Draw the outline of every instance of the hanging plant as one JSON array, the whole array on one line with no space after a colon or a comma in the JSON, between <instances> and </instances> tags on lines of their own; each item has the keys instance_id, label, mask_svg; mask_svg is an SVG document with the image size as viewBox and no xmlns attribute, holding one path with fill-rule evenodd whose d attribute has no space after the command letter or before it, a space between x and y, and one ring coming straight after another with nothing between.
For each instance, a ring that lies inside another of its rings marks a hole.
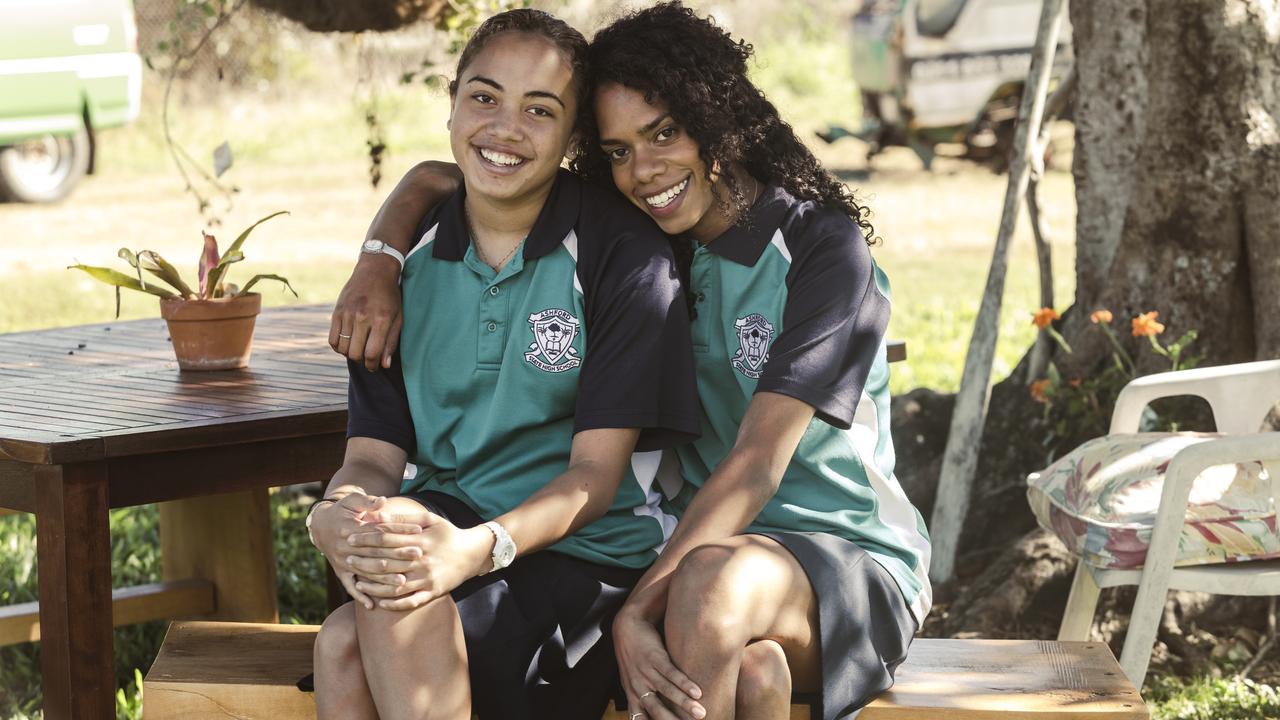
<instances>
[{"instance_id":1,"label":"hanging plant","mask_svg":"<svg viewBox=\"0 0 1280 720\"><path fill-rule=\"evenodd\" d=\"M448 17L458 12L457 6L468 3L454 3L447 0L252 0L254 5L300 23L310 30L320 32L352 32L396 30L418 22L428 21L440 27L446 22Z\"/></svg>"}]
</instances>

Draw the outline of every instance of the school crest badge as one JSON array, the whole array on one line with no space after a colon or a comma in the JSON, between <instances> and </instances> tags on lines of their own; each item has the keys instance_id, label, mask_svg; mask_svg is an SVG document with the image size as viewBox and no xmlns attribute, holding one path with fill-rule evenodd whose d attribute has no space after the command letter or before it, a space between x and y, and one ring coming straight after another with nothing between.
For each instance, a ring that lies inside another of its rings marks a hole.
<instances>
[{"instance_id":1,"label":"school crest badge","mask_svg":"<svg viewBox=\"0 0 1280 720\"><path fill-rule=\"evenodd\" d=\"M525 354L525 360L540 370L553 373L565 372L579 366L582 361L571 344L578 335L579 320L566 311L558 308L551 308L529 315L529 321L534 339Z\"/></svg>"},{"instance_id":2,"label":"school crest badge","mask_svg":"<svg viewBox=\"0 0 1280 720\"><path fill-rule=\"evenodd\" d=\"M763 315L754 313L736 320L735 327L739 342L739 348L732 360L732 366L748 378L757 379L761 376L763 368L768 359L768 348L774 332L774 327Z\"/></svg>"}]
</instances>

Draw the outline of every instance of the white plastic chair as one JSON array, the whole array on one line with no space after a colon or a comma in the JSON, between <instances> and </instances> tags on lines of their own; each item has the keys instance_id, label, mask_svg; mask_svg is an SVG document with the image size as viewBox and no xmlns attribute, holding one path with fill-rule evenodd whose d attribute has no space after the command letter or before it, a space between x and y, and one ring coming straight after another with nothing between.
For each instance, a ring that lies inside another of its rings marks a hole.
<instances>
[{"instance_id":1,"label":"white plastic chair","mask_svg":"<svg viewBox=\"0 0 1280 720\"><path fill-rule=\"evenodd\" d=\"M1200 396L1209 402L1218 431L1228 436L1187 447L1176 454L1169 465L1145 563L1141 569L1115 570L1093 568L1082 560L1078 564L1058 636L1058 640L1088 640L1101 588L1135 584L1139 587L1120 661L1124 673L1135 686L1143 686L1168 589L1242 596L1280 595L1280 560L1270 560L1173 568L1192 484L1205 469L1224 464L1254 461L1280 461L1280 432L1257 432L1270 410L1280 398L1280 359L1164 373L1134 379L1120 393L1113 414L1109 434L1137 433L1142 410L1152 401L1165 397L1187 395ZM1273 501L1280 502L1280 472L1271 481Z\"/></svg>"}]
</instances>

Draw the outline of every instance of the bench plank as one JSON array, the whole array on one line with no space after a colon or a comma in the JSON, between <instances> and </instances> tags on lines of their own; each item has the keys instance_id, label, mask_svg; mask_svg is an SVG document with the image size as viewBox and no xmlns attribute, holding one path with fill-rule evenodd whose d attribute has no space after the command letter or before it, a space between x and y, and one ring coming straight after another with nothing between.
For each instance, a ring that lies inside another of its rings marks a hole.
<instances>
[{"instance_id":1,"label":"bench plank","mask_svg":"<svg viewBox=\"0 0 1280 720\"><path fill-rule=\"evenodd\" d=\"M1066 720L1071 717L1092 720L1144 720L1150 716L1139 694L1123 674L1106 643L1014 640L937 639L919 638L912 643L907 661L897 670L895 686L868 705L859 716L859 720L903 720L932 717L954 720L1009 720L1026 717L1035 720Z\"/></svg>"},{"instance_id":2,"label":"bench plank","mask_svg":"<svg viewBox=\"0 0 1280 720\"><path fill-rule=\"evenodd\" d=\"M311 672L313 645L318 626L246 623L174 622L170 626L160 651L144 681L144 720L179 718L194 720L226 720L230 718L270 718L274 720L315 720L315 705L311 694L298 691L295 682Z\"/></svg>"},{"instance_id":3,"label":"bench plank","mask_svg":"<svg viewBox=\"0 0 1280 720\"><path fill-rule=\"evenodd\" d=\"M896 686L866 707L858 717L862 720L1143 720L1149 717L1145 704L1123 674L1108 647L1104 643L1019 640L916 639L906 662L898 669ZM189 622L172 624L162 648L145 681L145 720L179 718L222 720L228 717L313 720L315 711L312 695L298 691L293 683L311 671L311 653L317 627L237 623ZM809 720L809 708L794 706L790 720ZM602 720L627 720L627 714L610 708Z\"/></svg>"}]
</instances>

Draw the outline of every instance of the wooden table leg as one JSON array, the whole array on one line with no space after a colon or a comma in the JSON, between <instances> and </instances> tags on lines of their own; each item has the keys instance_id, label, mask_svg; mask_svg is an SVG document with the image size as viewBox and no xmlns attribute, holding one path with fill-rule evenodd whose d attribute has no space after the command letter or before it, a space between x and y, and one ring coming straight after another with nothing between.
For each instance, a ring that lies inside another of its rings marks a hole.
<instances>
[{"instance_id":1,"label":"wooden table leg","mask_svg":"<svg viewBox=\"0 0 1280 720\"><path fill-rule=\"evenodd\" d=\"M208 579L215 584L216 612L209 618L249 622L278 623L276 576L269 497L267 488L159 503L163 575L164 580L179 580L194 577Z\"/></svg>"},{"instance_id":2,"label":"wooden table leg","mask_svg":"<svg viewBox=\"0 0 1280 720\"><path fill-rule=\"evenodd\" d=\"M114 691L111 578L107 470L103 462L57 466L38 466L35 471L36 512L44 715L48 720L114 718Z\"/></svg>"}]
</instances>

